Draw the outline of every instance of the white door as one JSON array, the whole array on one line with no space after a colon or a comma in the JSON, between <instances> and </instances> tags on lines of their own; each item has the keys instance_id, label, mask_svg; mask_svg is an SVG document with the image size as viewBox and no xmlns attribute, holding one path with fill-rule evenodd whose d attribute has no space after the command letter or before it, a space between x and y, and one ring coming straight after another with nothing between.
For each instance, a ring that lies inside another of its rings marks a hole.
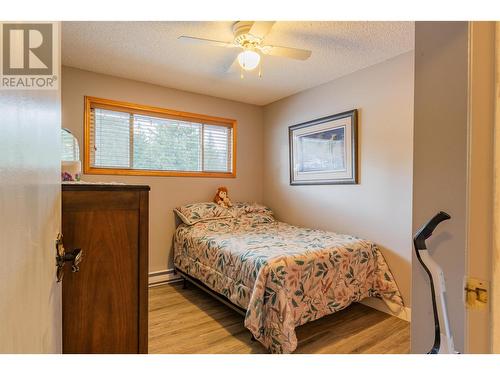
<instances>
[{"instance_id":1,"label":"white door","mask_svg":"<svg viewBox=\"0 0 500 375\"><path fill-rule=\"evenodd\" d=\"M13 90L0 87L0 353L61 353L61 285L56 283L55 250L55 240L60 228L61 219L60 156L59 152L61 121L60 90ZM59 59L57 55L54 62L55 72L60 72ZM54 32L59 32L59 25L55 24ZM55 50L60 51L58 41Z\"/></svg>"}]
</instances>

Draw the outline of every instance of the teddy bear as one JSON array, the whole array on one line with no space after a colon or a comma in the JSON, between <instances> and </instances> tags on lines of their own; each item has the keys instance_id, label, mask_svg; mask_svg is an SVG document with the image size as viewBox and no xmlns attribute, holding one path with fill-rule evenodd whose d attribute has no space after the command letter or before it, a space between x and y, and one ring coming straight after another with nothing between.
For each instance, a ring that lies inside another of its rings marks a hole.
<instances>
[{"instance_id":1,"label":"teddy bear","mask_svg":"<svg viewBox=\"0 0 500 375\"><path fill-rule=\"evenodd\" d=\"M229 197L228 196L228 189L225 187L219 187L216 194L214 198L214 202L219 205L226 208L232 207L233 205Z\"/></svg>"}]
</instances>

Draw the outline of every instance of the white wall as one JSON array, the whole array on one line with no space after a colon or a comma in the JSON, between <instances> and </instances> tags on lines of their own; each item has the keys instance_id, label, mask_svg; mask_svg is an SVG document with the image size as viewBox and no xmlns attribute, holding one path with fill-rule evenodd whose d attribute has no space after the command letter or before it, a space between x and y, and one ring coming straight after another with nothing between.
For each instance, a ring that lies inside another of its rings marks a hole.
<instances>
[{"instance_id":1,"label":"white wall","mask_svg":"<svg viewBox=\"0 0 500 375\"><path fill-rule=\"evenodd\" d=\"M164 270L172 267L171 246L175 225L173 207L192 202L212 200L218 186L227 186L232 199L237 200L262 201L262 144L263 128L261 107L163 87L86 71L63 66L62 77L62 126L70 129L80 142L80 146L83 158L83 128L84 96L86 95L209 115L237 119L237 178L152 177L144 176L120 176L84 175L83 179L89 181L115 181L136 184L146 184L151 186L150 199L150 272Z\"/></svg>"},{"instance_id":2,"label":"white wall","mask_svg":"<svg viewBox=\"0 0 500 375\"><path fill-rule=\"evenodd\" d=\"M352 234L377 242L393 272L406 304L410 307L411 263L412 176L413 130L413 52L409 52L386 61L284 99L265 107L264 120L264 203L273 208L279 219L294 224ZM359 110L359 185L289 186L289 159L288 126L355 108Z\"/></svg>"}]
</instances>

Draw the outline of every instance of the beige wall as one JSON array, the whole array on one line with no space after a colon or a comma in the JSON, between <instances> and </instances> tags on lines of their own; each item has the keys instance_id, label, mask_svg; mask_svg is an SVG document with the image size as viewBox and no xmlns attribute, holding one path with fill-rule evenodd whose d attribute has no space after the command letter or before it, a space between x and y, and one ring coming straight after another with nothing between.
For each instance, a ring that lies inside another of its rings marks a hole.
<instances>
[{"instance_id":1,"label":"beige wall","mask_svg":"<svg viewBox=\"0 0 500 375\"><path fill-rule=\"evenodd\" d=\"M375 241L379 245L391 268L403 295L406 304L410 306L411 265L412 169L413 95L413 51L276 102L266 107L264 113L264 203L273 208L278 218L294 224L352 234ZM289 186L288 126L355 108L359 109L359 133L360 183L355 185Z\"/></svg>"},{"instance_id":2,"label":"beige wall","mask_svg":"<svg viewBox=\"0 0 500 375\"><path fill-rule=\"evenodd\" d=\"M231 198L237 200L262 201L262 144L263 128L261 107L236 102L167 88L139 82L85 71L63 66L62 77L62 125L72 131L79 140L83 152L83 97L87 95L210 115L237 119L238 123L237 140L237 175L235 179L176 177L114 176L83 175L86 181L115 181L136 184L147 184L151 186L150 199L150 272L163 270L172 267L171 252L171 242L175 228L173 208L186 203L211 200L218 186L228 186Z\"/></svg>"},{"instance_id":3,"label":"beige wall","mask_svg":"<svg viewBox=\"0 0 500 375\"><path fill-rule=\"evenodd\" d=\"M452 218L438 227L433 236L428 242L429 250L433 257L443 269L446 279L447 300L450 322L457 350L463 352L465 347L465 308L463 302L463 280L466 270L467 167L468 101L468 22L417 22L415 28L415 108L414 131L413 230L415 230L440 210L446 211ZM413 298L411 344L413 353L424 353L431 349L434 338L434 330L429 280L415 256L413 262L412 293Z\"/></svg>"}]
</instances>

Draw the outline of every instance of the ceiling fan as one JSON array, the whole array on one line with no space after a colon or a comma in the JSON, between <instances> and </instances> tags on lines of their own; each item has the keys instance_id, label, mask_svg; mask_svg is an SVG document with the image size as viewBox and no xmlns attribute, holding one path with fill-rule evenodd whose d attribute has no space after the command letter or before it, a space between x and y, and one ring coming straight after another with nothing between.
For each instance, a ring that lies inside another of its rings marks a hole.
<instances>
[{"instance_id":1,"label":"ceiling fan","mask_svg":"<svg viewBox=\"0 0 500 375\"><path fill-rule=\"evenodd\" d=\"M239 65L241 69L241 76L243 79L243 70L250 71L261 66L261 55L277 56L301 60L306 60L310 57L312 52L308 50L263 44L263 39L269 33L275 22L273 21L239 21L234 23L232 29L234 36L233 42L220 41L188 36L181 36L177 39L187 43L229 48L236 48L242 50L236 57L228 71L231 71L235 65ZM261 69L259 69L259 76L261 76Z\"/></svg>"}]
</instances>

